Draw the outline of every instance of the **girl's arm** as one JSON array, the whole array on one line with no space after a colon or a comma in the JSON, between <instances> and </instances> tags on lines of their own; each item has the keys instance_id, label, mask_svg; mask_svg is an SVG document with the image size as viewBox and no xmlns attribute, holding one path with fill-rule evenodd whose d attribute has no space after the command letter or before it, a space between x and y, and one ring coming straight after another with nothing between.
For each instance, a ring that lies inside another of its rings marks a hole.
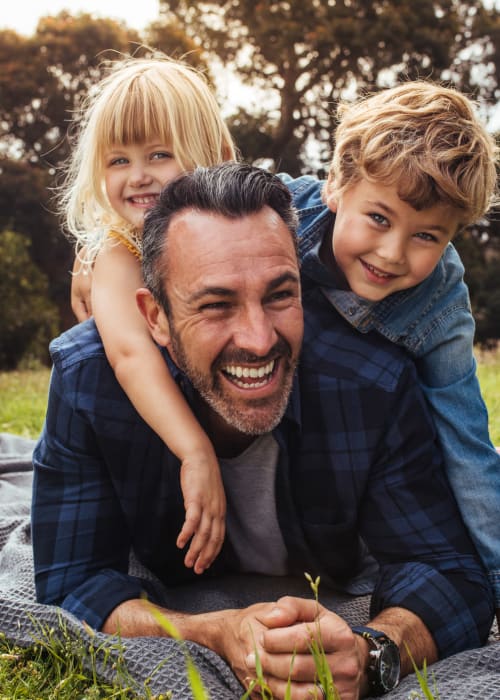
<instances>
[{"instance_id":1,"label":"girl's arm","mask_svg":"<svg viewBox=\"0 0 500 700\"><path fill-rule=\"evenodd\" d=\"M90 265L84 265L79 257L75 256L71 280L71 307L79 323L85 320L92 316L91 296L92 276L92 269ZM81 250L82 254L84 254L84 249Z\"/></svg>"},{"instance_id":2,"label":"girl's arm","mask_svg":"<svg viewBox=\"0 0 500 700\"><path fill-rule=\"evenodd\" d=\"M212 444L195 418L171 375L158 349L136 304L135 291L143 285L139 260L123 245L108 241L96 257L92 283L92 307L96 324L102 339L107 357L120 384L140 415L181 461L181 480L186 516L177 544L181 549L193 537L185 559L186 566L194 566L195 573L202 573L211 563L220 550L224 535L225 497L218 463Z\"/></svg>"}]
</instances>

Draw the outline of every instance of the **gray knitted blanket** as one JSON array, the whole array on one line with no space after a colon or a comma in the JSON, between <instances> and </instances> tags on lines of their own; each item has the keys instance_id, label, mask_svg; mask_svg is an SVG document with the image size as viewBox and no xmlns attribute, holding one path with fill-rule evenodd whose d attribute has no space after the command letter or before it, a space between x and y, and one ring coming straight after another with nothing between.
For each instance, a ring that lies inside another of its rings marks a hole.
<instances>
[{"instance_id":1,"label":"gray knitted blanket","mask_svg":"<svg viewBox=\"0 0 500 700\"><path fill-rule=\"evenodd\" d=\"M117 641L103 634L90 635L80 621L59 608L37 604L35 596L30 532L31 464L32 441L6 434L0 434L0 630L12 641L24 646L31 644L43 634L43 630L53 628L53 633L72 637L96 648ZM260 600L273 600L281 595L288 594L310 597L311 593L305 580L247 576L231 576L221 580L202 581L179 589L164 589L159 582L155 582L163 591L166 605L185 611L201 611L244 606ZM496 627L492 630L489 643L483 648L461 653L433 665L429 670L435 680L440 700L500 700L500 644ZM174 700L187 700L192 697L186 677L184 651L176 641L165 638L140 638L120 640L121 653L127 667L128 683L132 679L136 682L138 693L147 679L151 692L159 694L171 690ZM212 700L238 700L244 691L229 667L221 658L203 646L187 642L187 646ZM363 624L368 618L368 598L342 598L325 590L320 590L321 602L344 617L351 624ZM420 688L414 675L403 680L399 687L388 696L392 700L408 700ZM112 664L100 661L97 669L102 678L111 681L117 673ZM131 572L151 578L132 557Z\"/></svg>"}]
</instances>

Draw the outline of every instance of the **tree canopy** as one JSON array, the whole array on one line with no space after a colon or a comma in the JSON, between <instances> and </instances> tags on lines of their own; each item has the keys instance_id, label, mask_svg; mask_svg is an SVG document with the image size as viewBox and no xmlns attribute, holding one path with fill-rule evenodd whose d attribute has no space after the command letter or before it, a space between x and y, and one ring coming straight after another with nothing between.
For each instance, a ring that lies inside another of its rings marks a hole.
<instances>
[{"instance_id":1,"label":"tree canopy","mask_svg":"<svg viewBox=\"0 0 500 700\"><path fill-rule=\"evenodd\" d=\"M254 150L245 121L240 113L234 123L236 135L243 134L239 145L247 159L269 157L278 165L284 159L289 163L295 162L296 173L305 166L304 151L300 149L311 136L322 145L323 159L328 159L335 117L335 106L341 97L354 91L371 90L402 76L441 79L443 75L468 91L473 85L486 103L493 104L498 88L495 68L498 63L499 13L494 9L487 11L480 0L461 1L453 0L379 0L374 2L366 0L227 0L191 3L184 0L159 0L165 18L181 19L187 32L209 55L214 54L226 64L234 66L243 80L277 94L279 107L274 113L252 114L251 119L258 129L257 149L266 144L267 152ZM475 86L478 64L488 79L481 87Z\"/></svg>"}]
</instances>

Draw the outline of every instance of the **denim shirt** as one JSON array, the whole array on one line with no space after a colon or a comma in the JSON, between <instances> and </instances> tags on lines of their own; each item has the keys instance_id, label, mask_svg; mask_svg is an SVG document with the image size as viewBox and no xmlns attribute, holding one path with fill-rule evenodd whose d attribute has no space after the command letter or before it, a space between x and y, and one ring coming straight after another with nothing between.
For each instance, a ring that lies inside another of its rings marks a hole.
<instances>
[{"instance_id":1,"label":"denim shirt","mask_svg":"<svg viewBox=\"0 0 500 700\"><path fill-rule=\"evenodd\" d=\"M347 290L338 288L336 274L321 262L319 252L322 241L333 234L335 217L321 199L324 183L308 175L294 179L284 173L280 177L291 191L299 216L299 245L305 287L319 284L323 293L335 309L354 327L362 333L375 331L406 350L414 359L423 391L430 406L444 458L447 474L464 519L487 570L495 592L496 606L500 606L500 458L489 438L487 410L481 395L473 352L474 324L467 287L463 279L464 267L453 245L449 244L432 274L417 286L390 295L379 302L370 302Z\"/></svg>"}]
</instances>

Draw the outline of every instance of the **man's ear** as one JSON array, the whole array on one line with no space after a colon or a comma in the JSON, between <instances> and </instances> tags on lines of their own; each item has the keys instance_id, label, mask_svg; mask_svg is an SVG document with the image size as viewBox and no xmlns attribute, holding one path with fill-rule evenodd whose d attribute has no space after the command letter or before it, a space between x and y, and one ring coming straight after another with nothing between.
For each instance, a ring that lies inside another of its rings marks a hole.
<instances>
[{"instance_id":1,"label":"man's ear","mask_svg":"<svg viewBox=\"0 0 500 700\"><path fill-rule=\"evenodd\" d=\"M323 195L325 203L332 212L336 213L338 204L335 182L334 174L330 171L328 178L323 191Z\"/></svg>"},{"instance_id":2,"label":"man's ear","mask_svg":"<svg viewBox=\"0 0 500 700\"><path fill-rule=\"evenodd\" d=\"M170 331L168 319L163 309L154 298L149 290L145 288L139 288L136 292L136 299L137 305L142 314L145 319L153 339L161 346L167 347L170 342Z\"/></svg>"}]
</instances>

